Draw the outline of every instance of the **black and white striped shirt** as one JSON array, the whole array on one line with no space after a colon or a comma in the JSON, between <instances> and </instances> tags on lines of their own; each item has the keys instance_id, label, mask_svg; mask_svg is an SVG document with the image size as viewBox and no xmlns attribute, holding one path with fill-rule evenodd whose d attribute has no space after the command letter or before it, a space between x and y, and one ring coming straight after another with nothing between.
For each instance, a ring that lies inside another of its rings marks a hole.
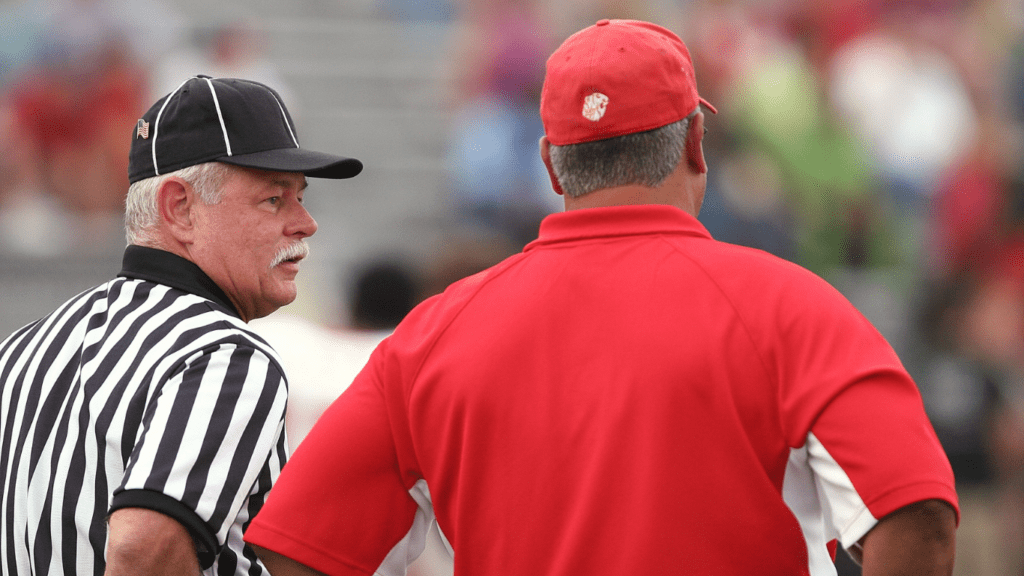
<instances>
[{"instance_id":1,"label":"black and white striped shirt","mask_svg":"<svg viewBox=\"0 0 1024 576\"><path fill-rule=\"evenodd\" d=\"M102 575L107 536L106 518L113 510L129 507L151 508L179 520L192 534L205 574L258 574L266 572L242 539L242 531L258 510L287 457L284 422L287 387L279 359L269 344L247 328L221 289L192 262L160 250L129 245L119 278L76 296L49 315L17 331L0 345L0 574Z\"/></svg>"}]
</instances>

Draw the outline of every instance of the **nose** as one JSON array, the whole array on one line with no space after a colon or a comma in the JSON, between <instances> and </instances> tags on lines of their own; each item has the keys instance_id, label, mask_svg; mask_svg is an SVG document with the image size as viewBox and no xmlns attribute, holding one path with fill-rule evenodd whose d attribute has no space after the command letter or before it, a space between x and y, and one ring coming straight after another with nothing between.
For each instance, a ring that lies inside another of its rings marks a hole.
<instances>
[{"instance_id":1,"label":"nose","mask_svg":"<svg viewBox=\"0 0 1024 576\"><path fill-rule=\"evenodd\" d=\"M289 225L288 235L297 235L301 237L308 237L313 235L318 229L318 224L302 203L295 201L293 205L295 208L293 211L293 216Z\"/></svg>"}]
</instances>

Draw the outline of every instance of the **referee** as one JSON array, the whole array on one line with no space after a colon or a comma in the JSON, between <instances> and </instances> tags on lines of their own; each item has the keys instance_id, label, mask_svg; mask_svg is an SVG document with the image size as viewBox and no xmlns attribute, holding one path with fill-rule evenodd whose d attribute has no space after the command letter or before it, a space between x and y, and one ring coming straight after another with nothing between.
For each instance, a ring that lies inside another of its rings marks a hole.
<instances>
[{"instance_id":1,"label":"referee","mask_svg":"<svg viewBox=\"0 0 1024 576\"><path fill-rule=\"evenodd\" d=\"M245 325L294 300L299 262L309 251L304 241L318 226L301 204L307 177L350 178L361 172L360 161L299 148L290 115L275 91L257 82L196 76L154 104L133 129L126 214L127 249L117 278L76 296L45 317L18 330L0 344L0 574L150 574L259 574L267 572L242 540L242 532L263 503L287 456L284 424L287 384L276 352Z\"/></svg>"}]
</instances>

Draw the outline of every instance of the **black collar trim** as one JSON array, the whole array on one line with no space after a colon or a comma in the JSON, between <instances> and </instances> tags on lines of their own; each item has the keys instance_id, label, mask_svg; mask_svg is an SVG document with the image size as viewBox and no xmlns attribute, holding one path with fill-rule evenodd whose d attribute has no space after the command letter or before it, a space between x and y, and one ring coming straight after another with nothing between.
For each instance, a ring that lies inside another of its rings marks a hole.
<instances>
[{"instance_id":1,"label":"black collar trim","mask_svg":"<svg viewBox=\"0 0 1024 576\"><path fill-rule=\"evenodd\" d=\"M126 248L123 258L122 269L118 276L139 279L167 285L210 300L220 305L233 315L241 318L224 291L196 264L175 254L163 250L135 245L130 245Z\"/></svg>"}]
</instances>

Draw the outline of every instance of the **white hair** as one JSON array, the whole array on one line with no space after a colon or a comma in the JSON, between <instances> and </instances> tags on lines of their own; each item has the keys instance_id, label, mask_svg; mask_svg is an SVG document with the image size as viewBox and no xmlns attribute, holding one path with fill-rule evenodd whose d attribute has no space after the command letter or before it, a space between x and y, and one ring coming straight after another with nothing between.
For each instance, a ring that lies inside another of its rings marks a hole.
<instances>
[{"instance_id":1,"label":"white hair","mask_svg":"<svg viewBox=\"0 0 1024 576\"><path fill-rule=\"evenodd\" d=\"M151 246L156 242L152 232L159 221L159 212L156 200L156 194L163 182L169 177L177 177L187 182L197 193L201 201L207 205L219 203L222 197L222 187L231 169L228 165L217 162L208 162L181 169L171 173L152 177L132 183L128 190L126 201L125 220L126 241L130 244Z\"/></svg>"}]
</instances>

